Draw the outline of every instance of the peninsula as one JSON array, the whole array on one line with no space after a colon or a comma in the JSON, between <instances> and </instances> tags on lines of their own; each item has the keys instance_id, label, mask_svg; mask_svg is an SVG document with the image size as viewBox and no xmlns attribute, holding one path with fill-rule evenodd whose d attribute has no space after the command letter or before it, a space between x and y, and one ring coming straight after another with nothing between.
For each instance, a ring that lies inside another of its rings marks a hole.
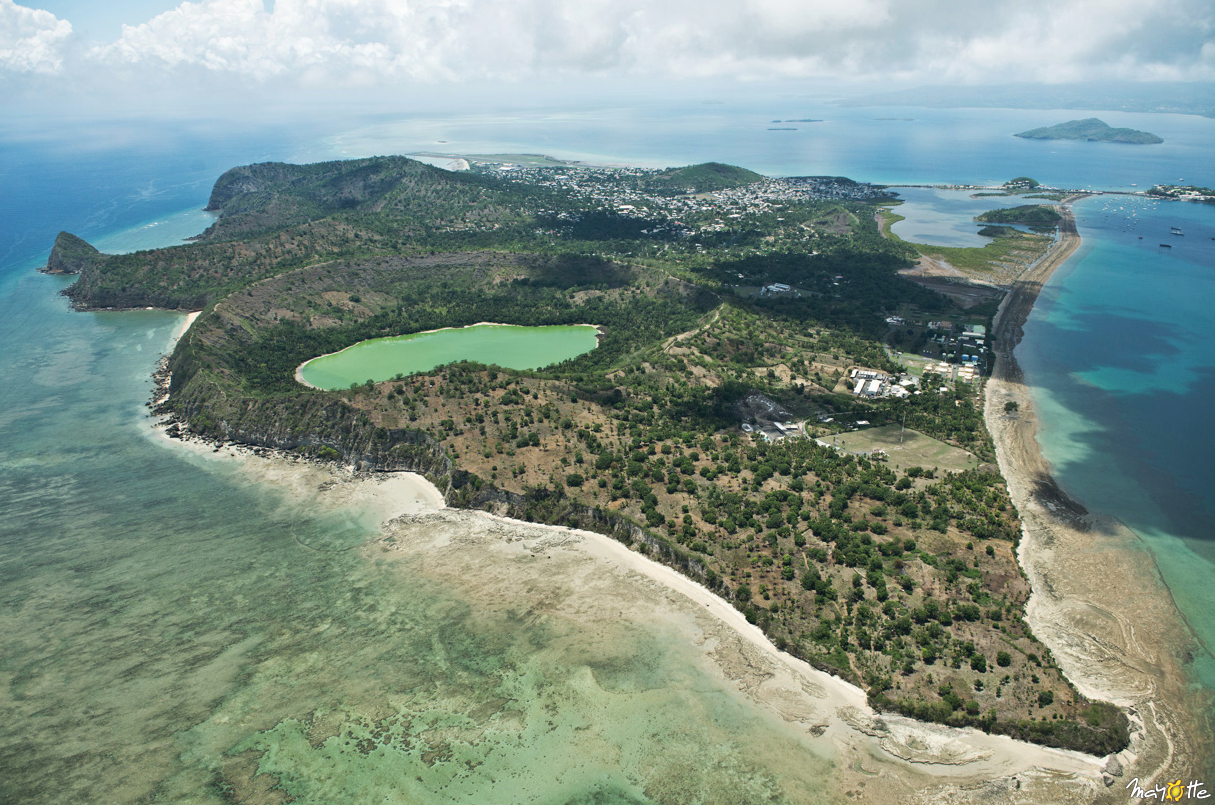
<instances>
[{"instance_id":1,"label":"peninsula","mask_svg":"<svg viewBox=\"0 0 1215 805\"><path fill-rule=\"evenodd\" d=\"M1215 190L1207 187L1191 185L1178 185L1163 184L1153 186L1150 190L1146 191L1148 195L1163 198L1196 201L1210 203L1215 202Z\"/></svg>"},{"instance_id":2,"label":"peninsula","mask_svg":"<svg viewBox=\"0 0 1215 805\"><path fill-rule=\"evenodd\" d=\"M1062 216L1050 205L1023 205L1010 208L1001 208L984 212L975 218L978 222L1002 224L1015 223L1055 226L1062 220Z\"/></svg>"},{"instance_id":3,"label":"peninsula","mask_svg":"<svg viewBox=\"0 0 1215 805\"><path fill-rule=\"evenodd\" d=\"M1031 589L1015 558L1021 527L984 421L977 376L989 359L994 300L968 308L899 275L918 257L912 245L881 235L878 211L893 198L886 189L838 177L768 178L716 163L666 171L553 167L443 171L400 156L303 165L271 163L234 168L217 180L209 205L219 218L194 244L99 259L79 238L60 236L50 263L80 276L65 293L79 309L157 307L202 311L171 355L164 412L174 417L171 434L256 446L371 470L413 470L427 475L451 505L601 532L682 572L730 601L784 651L864 687L876 708L1105 756L1128 745L1126 714L1077 691L1025 620ZM597 348L539 369L517 370L467 361L325 392L296 382L297 366L365 341L483 322L535 326L591 324L600 332ZM940 359L911 370L892 361L887 344L937 344Z\"/></svg>"},{"instance_id":4,"label":"peninsula","mask_svg":"<svg viewBox=\"0 0 1215 805\"><path fill-rule=\"evenodd\" d=\"M1080 140L1094 142L1104 142L1134 144L1158 144L1164 142L1162 138L1154 134L1128 128L1114 128L1097 118L1090 118L1070 121L1052 126L1033 129L1013 135L1025 139L1050 140Z\"/></svg>"}]
</instances>

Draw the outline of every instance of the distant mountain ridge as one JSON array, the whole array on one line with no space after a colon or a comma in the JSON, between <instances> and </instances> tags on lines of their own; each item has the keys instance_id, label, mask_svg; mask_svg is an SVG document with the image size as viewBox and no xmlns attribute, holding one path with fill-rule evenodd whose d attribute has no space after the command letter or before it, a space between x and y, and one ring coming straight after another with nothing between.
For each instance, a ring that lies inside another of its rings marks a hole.
<instances>
[{"instance_id":1,"label":"distant mountain ridge","mask_svg":"<svg viewBox=\"0 0 1215 805\"><path fill-rule=\"evenodd\" d=\"M938 108L1003 108L1026 109L1096 110L1127 112L1189 114L1215 118L1215 83L1157 82L1143 82L1134 84L1086 83L1052 85L1012 84L960 87L926 86L841 99L837 104L845 107L896 106Z\"/></svg>"}]
</instances>

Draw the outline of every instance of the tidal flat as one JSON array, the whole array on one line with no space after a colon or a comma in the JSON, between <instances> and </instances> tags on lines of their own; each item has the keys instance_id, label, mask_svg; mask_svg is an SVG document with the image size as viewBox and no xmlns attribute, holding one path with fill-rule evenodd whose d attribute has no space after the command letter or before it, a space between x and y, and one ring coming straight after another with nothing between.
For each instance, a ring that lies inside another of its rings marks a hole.
<instances>
[{"instance_id":1,"label":"tidal flat","mask_svg":"<svg viewBox=\"0 0 1215 805\"><path fill-rule=\"evenodd\" d=\"M8 637L0 666L0 800L39 802L327 802L381 797L390 802L831 802L863 796L876 801L930 800L948 791L961 798L1090 802L1101 781L1093 758L867 713L861 691L787 661L723 600L693 597L637 569L642 557L614 542L444 509L423 489L402 489L396 476L362 479L298 462L242 457L160 438L143 408L152 393L151 371L181 326L182 315L155 311L72 313L54 292L64 280L29 274L7 278L0 306L5 344L0 452L0 627Z\"/></svg>"}]
</instances>

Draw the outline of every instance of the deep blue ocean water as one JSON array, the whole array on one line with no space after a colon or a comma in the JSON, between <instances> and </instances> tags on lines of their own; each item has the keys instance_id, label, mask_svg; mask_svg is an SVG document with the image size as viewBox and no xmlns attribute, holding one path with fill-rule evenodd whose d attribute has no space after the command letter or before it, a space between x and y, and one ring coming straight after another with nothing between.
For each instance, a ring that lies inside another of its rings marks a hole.
<instances>
[{"instance_id":1,"label":"deep blue ocean water","mask_svg":"<svg viewBox=\"0 0 1215 805\"><path fill-rule=\"evenodd\" d=\"M811 99L758 94L745 101L648 103L604 109L585 104L546 111L410 116L387 122L249 131L147 125L120 139L0 141L0 531L0 621L21 638L0 659L0 670L34 698L58 687L79 694L91 674L109 675L122 697L149 702L126 743L117 737L81 766L62 735L81 740L91 717L115 729L101 711L56 698L59 714L0 699L6 714L24 719L0 729L0 766L35 750L58 762L30 774L77 768L66 790L86 802L93 779L153 792L164 780L122 779L139 757L184 757L202 750L165 736L212 713L213 702L195 691L136 686L105 635L130 641L140 657L169 649L192 634L240 645L274 632L303 586L337 598L325 575L354 572L337 559L319 568L298 562L289 549L301 531L358 528L321 518L294 522L271 493L250 492L139 437L151 369L177 317L157 312L73 314L54 293L68 281L32 274L62 228L115 252L175 243L207 226L202 208L216 177L229 166L265 160L305 161L382 153L545 153L564 158L659 166L718 160L776 175L839 175L882 183L998 183L1021 174L1062 186L1119 189L1182 181L1215 187L1215 121L1192 117L1099 113L1109 124L1151 130L1167 139L1161 146L1022 141L1011 133L1080 116L1085 113L1000 110L839 109ZM1215 208L1108 196L1076 205L1084 247L1041 295L1019 352L1040 405L1044 450L1063 486L1090 508L1118 517L1144 537L1187 620L1211 647L1215 584L1215 462L1211 457L1215 369L1212 308L1215 298ZM966 213L924 191L914 196L928 236L948 238ZM210 618L158 617L154 601L135 589L161 587L174 607L197 607ZM277 637L257 662L290 662L306 644ZM247 574L271 551L285 564L272 583ZM226 510L203 528L175 525L194 521L222 497ZM822 118L791 131L769 131L773 119ZM1215 688L1210 657L1197 657L1194 671ZM262 609L262 622L229 606L237 598ZM226 581L212 590L206 569L221 568ZM187 658L181 668L166 666L167 678L192 672ZM23 776L25 786L64 783ZM205 606L178 589L204 591Z\"/></svg>"}]
</instances>

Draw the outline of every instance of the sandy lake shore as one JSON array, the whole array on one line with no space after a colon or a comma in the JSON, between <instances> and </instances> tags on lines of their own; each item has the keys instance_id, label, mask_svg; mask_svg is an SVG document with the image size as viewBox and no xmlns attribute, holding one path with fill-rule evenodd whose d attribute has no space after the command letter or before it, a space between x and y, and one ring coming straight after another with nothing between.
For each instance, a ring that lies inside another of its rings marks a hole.
<instances>
[{"instance_id":1,"label":"sandy lake shore","mask_svg":"<svg viewBox=\"0 0 1215 805\"><path fill-rule=\"evenodd\" d=\"M295 368L294 377L297 382L309 388L316 390L324 390L306 381L303 375L304 368L313 361L339 354L351 348L347 347L332 353L328 353L308 359ZM521 325L504 324L496 322L487 322L483 321L462 327L446 327L433 329L406 335L423 335L456 329L465 329L484 326L503 327L520 327ZM587 326L595 328L597 340L602 340L604 333L604 328L600 325L579 324L567 326Z\"/></svg>"},{"instance_id":2,"label":"sandy lake shore","mask_svg":"<svg viewBox=\"0 0 1215 805\"><path fill-rule=\"evenodd\" d=\"M1201 770L1196 759L1210 754L1197 717L1210 705L1188 688L1183 669L1193 639L1157 572L1153 558L1137 535L1115 520L1091 514L1058 487L1036 441L1037 423L1031 392L1013 354L1034 302L1046 281L1081 245L1069 204L1074 198L1065 201L1059 241L1045 257L1014 284L1001 306L994 327L996 365L986 390L985 417L995 442L999 465L1024 523L1018 558L1033 587L1027 618L1036 635L1049 646L1072 683L1086 696L1114 702L1126 709L1132 720L1132 744L1110 764L1104 777L1109 801L1126 801L1126 783L1137 776L1141 783L1194 779Z\"/></svg>"}]
</instances>

